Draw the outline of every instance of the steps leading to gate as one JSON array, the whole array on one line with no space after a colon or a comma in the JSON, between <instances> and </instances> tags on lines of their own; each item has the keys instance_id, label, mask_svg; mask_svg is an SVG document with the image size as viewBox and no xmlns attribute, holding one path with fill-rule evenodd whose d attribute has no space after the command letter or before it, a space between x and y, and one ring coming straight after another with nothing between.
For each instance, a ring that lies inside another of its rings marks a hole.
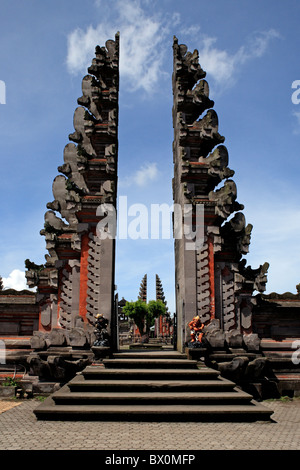
<instances>
[{"instance_id":1,"label":"steps leading to gate","mask_svg":"<svg viewBox=\"0 0 300 470\"><path fill-rule=\"evenodd\" d=\"M118 391L131 392L129 391L142 392L149 391L153 392L156 391L167 392L171 391L183 393L185 392L218 391L224 390L229 391L233 390L234 385L233 383L220 377L214 380L195 380L191 381L178 378L177 379L169 380L164 377L158 379L149 379L143 380L139 379L117 380L87 380L83 375L79 375L67 384L71 392L100 392L107 391L111 392Z\"/></svg>"},{"instance_id":2,"label":"steps leading to gate","mask_svg":"<svg viewBox=\"0 0 300 470\"><path fill-rule=\"evenodd\" d=\"M237 388L234 383L221 377L218 371L209 368L199 362L187 359L185 355L169 351L137 352L115 353L112 358L104 360L102 364L89 366L35 409L34 413L38 419L58 420L106 420L131 421L135 420L156 421L242 421L269 420L272 413L269 409L254 401L251 396Z\"/></svg>"}]
</instances>

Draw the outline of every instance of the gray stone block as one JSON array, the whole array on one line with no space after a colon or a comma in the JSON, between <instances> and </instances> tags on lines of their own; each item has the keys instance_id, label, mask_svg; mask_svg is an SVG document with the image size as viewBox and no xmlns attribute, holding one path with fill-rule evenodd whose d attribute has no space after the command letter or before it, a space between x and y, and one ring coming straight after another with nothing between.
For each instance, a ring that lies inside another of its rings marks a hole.
<instances>
[{"instance_id":1,"label":"gray stone block","mask_svg":"<svg viewBox=\"0 0 300 470\"><path fill-rule=\"evenodd\" d=\"M261 341L257 334L252 333L248 335L244 335L243 338L244 343L248 351L259 351Z\"/></svg>"},{"instance_id":2,"label":"gray stone block","mask_svg":"<svg viewBox=\"0 0 300 470\"><path fill-rule=\"evenodd\" d=\"M234 329L235 330L232 330L225 332L225 338L227 343L229 347L236 348L242 348L243 342L243 335L238 330Z\"/></svg>"},{"instance_id":3,"label":"gray stone block","mask_svg":"<svg viewBox=\"0 0 300 470\"><path fill-rule=\"evenodd\" d=\"M68 334L70 346L75 347L84 347L88 345L88 341L86 333L84 329L80 327L75 327L70 330Z\"/></svg>"},{"instance_id":4,"label":"gray stone block","mask_svg":"<svg viewBox=\"0 0 300 470\"><path fill-rule=\"evenodd\" d=\"M51 332L49 338L51 347L52 346L61 346L66 345L66 337L64 329L60 328L53 328Z\"/></svg>"},{"instance_id":5,"label":"gray stone block","mask_svg":"<svg viewBox=\"0 0 300 470\"><path fill-rule=\"evenodd\" d=\"M31 348L35 350L42 350L46 348L47 346L45 339L42 335L33 335L31 338L30 342L31 344Z\"/></svg>"},{"instance_id":6,"label":"gray stone block","mask_svg":"<svg viewBox=\"0 0 300 470\"><path fill-rule=\"evenodd\" d=\"M205 333L205 338L206 342L208 342L211 347L215 349L221 349L225 348L225 335L223 331L221 330L215 329L215 330Z\"/></svg>"}]
</instances>

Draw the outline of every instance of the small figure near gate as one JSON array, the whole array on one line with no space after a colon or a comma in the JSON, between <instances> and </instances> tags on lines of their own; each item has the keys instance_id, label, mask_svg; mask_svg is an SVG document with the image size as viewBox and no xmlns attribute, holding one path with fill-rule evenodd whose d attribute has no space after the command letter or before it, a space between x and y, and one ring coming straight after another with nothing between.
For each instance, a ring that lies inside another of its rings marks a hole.
<instances>
[{"instance_id":1,"label":"small figure near gate","mask_svg":"<svg viewBox=\"0 0 300 470\"><path fill-rule=\"evenodd\" d=\"M109 322L103 315L104 314L97 314L96 317L95 328L94 332L96 337L96 339L94 343L94 346L109 346L109 336L107 330L107 326Z\"/></svg>"},{"instance_id":2,"label":"small figure near gate","mask_svg":"<svg viewBox=\"0 0 300 470\"><path fill-rule=\"evenodd\" d=\"M189 327L191 330L191 342L193 343L197 342L201 343L202 339L204 333L202 331L204 327L204 325L201 321L200 317L198 316L197 316L193 318L193 320L189 323Z\"/></svg>"}]
</instances>

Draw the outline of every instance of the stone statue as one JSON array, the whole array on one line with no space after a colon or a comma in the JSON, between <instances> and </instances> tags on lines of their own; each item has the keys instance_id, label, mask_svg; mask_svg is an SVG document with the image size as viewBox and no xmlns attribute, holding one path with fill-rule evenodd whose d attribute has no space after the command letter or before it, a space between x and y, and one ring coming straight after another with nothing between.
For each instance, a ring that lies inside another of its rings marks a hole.
<instances>
[{"instance_id":1,"label":"stone statue","mask_svg":"<svg viewBox=\"0 0 300 470\"><path fill-rule=\"evenodd\" d=\"M100 346L109 347L109 336L107 331L107 327L109 322L103 315L104 314L97 314L96 317L95 328L94 332L96 338L94 342L94 346Z\"/></svg>"},{"instance_id":2,"label":"stone statue","mask_svg":"<svg viewBox=\"0 0 300 470\"><path fill-rule=\"evenodd\" d=\"M203 333L202 331L204 327L204 325L201 321L200 317L198 316L197 316L193 318L193 320L189 323L189 327L191 331L191 342L193 343L197 342L201 343L202 337L203 337Z\"/></svg>"}]
</instances>

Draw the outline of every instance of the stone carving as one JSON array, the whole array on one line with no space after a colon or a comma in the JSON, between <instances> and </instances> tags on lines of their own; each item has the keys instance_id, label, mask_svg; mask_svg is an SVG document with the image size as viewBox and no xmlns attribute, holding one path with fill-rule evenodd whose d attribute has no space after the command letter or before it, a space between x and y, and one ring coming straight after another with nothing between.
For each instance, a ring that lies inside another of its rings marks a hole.
<instances>
[{"instance_id":1,"label":"stone carving","mask_svg":"<svg viewBox=\"0 0 300 470\"><path fill-rule=\"evenodd\" d=\"M50 354L44 359L39 353L31 353L27 360L30 375L38 376L44 380L57 381L62 383L66 382L76 375L76 373L82 370L91 363L90 359L88 357L84 357L72 360L72 357L63 357L58 355Z\"/></svg>"},{"instance_id":2,"label":"stone carving","mask_svg":"<svg viewBox=\"0 0 300 470\"><path fill-rule=\"evenodd\" d=\"M214 318L221 320L221 328L226 332L239 328L241 333L249 333L251 329L252 311L248 309L254 289L264 289L267 269L262 267L256 272L240 263L242 256L248 253L253 225L246 223L243 212L244 206L237 201L237 187L232 178L235 172L228 167L228 150L223 144L225 139L219 132L219 120L216 111L212 108L215 104L209 97L209 86L205 79L205 74L199 63L199 51L189 52L186 45L180 45L175 37L173 44L174 57L173 80L173 124L174 130L173 153L174 164L173 197L175 203L183 204L202 204L204 208L204 228L206 240L201 250L192 253L185 250L185 244L179 240L175 240L175 265L177 284L176 290L178 322L183 322L187 326L196 313L206 325ZM182 351L185 337L179 331L178 346ZM215 331L216 338L222 342L221 335ZM192 279L197 279L194 287Z\"/></svg>"},{"instance_id":3,"label":"stone carving","mask_svg":"<svg viewBox=\"0 0 300 470\"><path fill-rule=\"evenodd\" d=\"M250 223L246 225L246 220L244 214L241 212L236 212L230 221L225 223L221 228L221 234L223 238L225 247L225 242L227 247L231 246L236 252L239 258L244 254L247 254L249 251L249 247L251 238L251 234L253 227Z\"/></svg>"},{"instance_id":4,"label":"stone carving","mask_svg":"<svg viewBox=\"0 0 300 470\"><path fill-rule=\"evenodd\" d=\"M181 78L180 85L177 90L177 92L191 90L192 90L194 86L200 79L205 78L206 74L202 69L199 63L199 55L196 49L193 53L189 52L187 46L183 44L179 45L178 40L174 35L173 42L174 59L174 63L173 86L177 76Z\"/></svg>"},{"instance_id":5,"label":"stone carving","mask_svg":"<svg viewBox=\"0 0 300 470\"><path fill-rule=\"evenodd\" d=\"M41 328L45 329L63 341L62 346L84 348L91 343L89 327L93 327L95 315L101 309L109 320L113 311L114 269L113 264L115 247L114 240L106 241L105 250L96 234L97 225L103 216L96 212L101 203L110 203L116 206L117 161L118 157L118 101L119 79L119 34L117 33L114 40L108 40L104 47L96 46L95 56L81 84L82 94L78 99L73 118L74 131L69 134L69 142L64 147L62 164L58 167L59 175L55 177L52 185L53 201L48 203L44 219L44 227L40 232L45 238L47 252L45 265L37 266L28 260L26 264L26 274L27 282L30 287L37 286L37 300L40 306ZM33 340L46 348L43 338ZM101 278L104 285L100 285Z\"/></svg>"},{"instance_id":6,"label":"stone carving","mask_svg":"<svg viewBox=\"0 0 300 470\"><path fill-rule=\"evenodd\" d=\"M220 328L220 323L218 319L212 319L208 324L204 326L203 331L204 335L203 342L204 340L206 346L213 349L224 349L225 347L225 335L224 331Z\"/></svg>"},{"instance_id":7,"label":"stone carving","mask_svg":"<svg viewBox=\"0 0 300 470\"><path fill-rule=\"evenodd\" d=\"M101 251L101 245L100 241L98 237L90 234L88 262L88 268L87 297L87 317L90 322L92 322L99 309L100 280L100 273Z\"/></svg>"},{"instance_id":8,"label":"stone carving","mask_svg":"<svg viewBox=\"0 0 300 470\"><path fill-rule=\"evenodd\" d=\"M237 191L235 182L232 180L227 180L221 188L216 190L209 193L209 199L215 202L216 206L215 207L215 213L223 219L227 219L232 213L236 211L244 208L244 206L236 202Z\"/></svg>"},{"instance_id":9,"label":"stone carving","mask_svg":"<svg viewBox=\"0 0 300 470\"><path fill-rule=\"evenodd\" d=\"M269 263L265 263L257 269L252 269L251 266L246 266L246 261L242 259L239 265L239 270L242 276L245 283L251 283L253 286L253 290L256 290L260 292L264 292L266 288L267 278L267 274L269 267Z\"/></svg>"},{"instance_id":10,"label":"stone carving","mask_svg":"<svg viewBox=\"0 0 300 470\"><path fill-rule=\"evenodd\" d=\"M108 333L107 328L109 321L101 314L97 314L96 316L95 329L94 333L96 338L94 342L94 346L99 346L108 347L110 346L109 337Z\"/></svg>"},{"instance_id":11,"label":"stone carving","mask_svg":"<svg viewBox=\"0 0 300 470\"><path fill-rule=\"evenodd\" d=\"M246 370L249 363L249 358L245 356L238 356L228 362L223 362L218 364L218 368L223 376L229 380L235 381L233 382L239 385L242 381Z\"/></svg>"},{"instance_id":12,"label":"stone carving","mask_svg":"<svg viewBox=\"0 0 300 470\"><path fill-rule=\"evenodd\" d=\"M196 262L197 260L197 280L196 278L197 286L197 310L202 322L205 323L210 320L210 296L209 273L208 246L207 243L204 243L202 249L197 251Z\"/></svg>"},{"instance_id":13,"label":"stone carving","mask_svg":"<svg viewBox=\"0 0 300 470\"><path fill-rule=\"evenodd\" d=\"M79 104L89 109L89 110L93 116L97 121L102 122L101 109L101 101L102 91L97 81L94 77L90 75L86 75L82 81L82 89L83 95L77 100Z\"/></svg>"},{"instance_id":14,"label":"stone carving","mask_svg":"<svg viewBox=\"0 0 300 470\"><path fill-rule=\"evenodd\" d=\"M62 217L66 219L69 225L68 229L73 229L77 227L78 221L76 216L76 212L80 209L80 204L81 198L78 192L73 189L68 189L68 180L62 175L58 175L54 180L52 188L55 199L53 202L47 204L47 208L57 211L59 211ZM65 223L60 230L67 229Z\"/></svg>"},{"instance_id":15,"label":"stone carving","mask_svg":"<svg viewBox=\"0 0 300 470\"><path fill-rule=\"evenodd\" d=\"M251 334L244 335L243 338L244 343L248 351L259 351L260 347L261 341L257 334L253 333L249 333Z\"/></svg>"},{"instance_id":16,"label":"stone carving","mask_svg":"<svg viewBox=\"0 0 300 470\"><path fill-rule=\"evenodd\" d=\"M44 217L45 221L45 225L44 232L55 233L62 233L63 231L68 229L68 225L63 222L62 219L57 216L56 215L54 211L50 210L46 212Z\"/></svg>"},{"instance_id":17,"label":"stone carving","mask_svg":"<svg viewBox=\"0 0 300 470\"><path fill-rule=\"evenodd\" d=\"M219 145L213 152L206 157L200 156L199 158L199 162L205 164L209 165L208 172L209 175L218 178L218 181L221 181L225 179L230 178L234 175L234 171L228 168L228 153L227 148L223 145Z\"/></svg>"},{"instance_id":18,"label":"stone carving","mask_svg":"<svg viewBox=\"0 0 300 470\"><path fill-rule=\"evenodd\" d=\"M88 347L90 343L89 341L89 337L86 330L82 327L75 327L70 330L68 334L69 342L70 346L77 348L84 348Z\"/></svg>"},{"instance_id":19,"label":"stone carving","mask_svg":"<svg viewBox=\"0 0 300 470\"><path fill-rule=\"evenodd\" d=\"M226 344L227 344L229 348L239 348L239 349L243 347L243 337L242 333L239 330L235 329L231 329L233 330L225 331L225 336Z\"/></svg>"},{"instance_id":20,"label":"stone carving","mask_svg":"<svg viewBox=\"0 0 300 470\"><path fill-rule=\"evenodd\" d=\"M64 160L64 164L58 167L58 171L62 173L70 180L75 184L77 188L85 193L89 191L88 190L83 174L87 166L87 157L83 150L80 146L77 146L73 143L68 143L65 147L63 156Z\"/></svg>"},{"instance_id":21,"label":"stone carving","mask_svg":"<svg viewBox=\"0 0 300 470\"><path fill-rule=\"evenodd\" d=\"M234 277L232 272L226 265L222 272L222 286L223 308L223 319L224 331L228 331L231 328L235 327L236 322L235 321L235 302L234 281L233 283Z\"/></svg>"},{"instance_id":22,"label":"stone carving","mask_svg":"<svg viewBox=\"0 0 300 470\"><path fill-rule=\"evenodd\" d=\"M60 326L67 328L71 326L72 302L72 273L70 270L64 269L62 272L61 290L60 313L59 318L60 316Z\"/></svg>"}]
</instances>

